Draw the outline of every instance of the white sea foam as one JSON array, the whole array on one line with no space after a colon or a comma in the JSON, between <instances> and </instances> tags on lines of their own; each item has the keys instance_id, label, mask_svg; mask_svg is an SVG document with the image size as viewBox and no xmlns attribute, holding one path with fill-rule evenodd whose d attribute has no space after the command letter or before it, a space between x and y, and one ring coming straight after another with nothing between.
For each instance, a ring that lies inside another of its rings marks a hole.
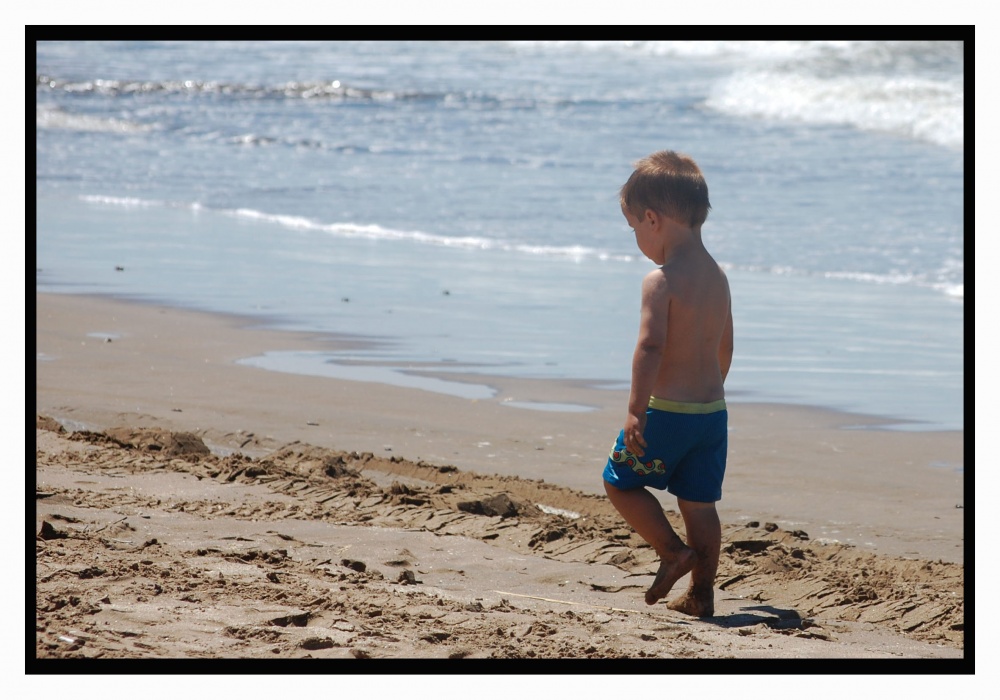
<instances>
[{"instance_id":1,"label":"white sea foam","mask_svg":"<svg viewBox=\"0 0 1000 700\"><path fill-rule=\"evenodd\" d=\"M649 55L700 58L737 58L742 61L786 59L812 57L825 50L846 50L863 42L840 41L515 41L510 44L516 48L527 49L612 51L638 53Z\"/></svg>"},{"instance_id":2,"label":"white sea foam","mask_svg":"<svg viewBox=\"0 0 1000 700\"><path fill-rule=\"evenodd\" d=\"M273 215L250 209L242 208L236 210L224 212L238 217L277 223L290 228L301 229L314 229L320 227L306 217L287 215Z\"/></svg>"},{"instance_id":3,"label":"white sea foam","mask_svg":"<svg viewBox=\"0 0 1000 700\"><path fill-rule=\"evenodd\" d=\"M829 279L839 279L869 282L877 284L908 284L916 281L915 275L902 273L881 274L857 272L835 271L823 273L823 276Z\"/></svg>"},{"instance_id":4,"label":"white sea foam","mask_svg":"<svg viewBox=\"0 0 1000 700\"><path fill-rule=\"evenodd\" d=\"M159 200L148 200L139 198L110 196L102 195L80 195L81 201L97 204L117 206L130 208L163 206L165 203Z\"/></svg>"},{"instance_id":5,"label":"white sea foam","mask_svg":"<svg viewBox=\"0 0 1000 700\"><path fill-rule=\"evenodd\" d=\"M555 246L506 241L477 236L456 237L418 231L393 229L373 224L359 224L350 222L324 223L298 215L274 214L248 208L216 210L217 214L274 224L290 229L318 232L338 237L379 241L404 241L418 244L470 250L509 252L580 262L588 260L632 262L636 256L619 254L587 246ZM741 270L766 273L778 276L808 276L817 275L830 279L850 280L874 284L929 286L955 299L964 299L964 283L949 280L962 266L960 261L950 261L945 264L938 279L930 280L923 276L912 273L875 273L839 270L816 272L792 266L776 265L768 266L740 265L723 260L720 264L727 270ZM166 207L204 211L205 207L199 203L181 203L139 198L102 195L81 195L80 199L88 203L126 208Z\"/></svg>"},{"instance_id":6,"label":"white sea foam","mask_svg":"<svg viewBox=\"0 0 1000 700\"><path fill-rule=\"evenodd\" d=\"M71 113L57 107L48 105L36 105L36 127L42 129L118 133L140 133L152 130L152 126L122 119L94 116L85 114Z\"/></svg>"},{"instance_id":7,"label":"white sea foam","mask_svg":"<svg viewBox=\"0 0 1000 700\"><path fill-rule=\"evenodd\" d=\"M474 236L456 237L417 231L392 229L373 224L360 224L348 222L327 224L297 215L273 214L247 208L232 210L216 210L224 215L276 224L290 229L319 231L339 237L389 241L409 241L414 243L473 250L493 250L576 260L591 259L630 262L634 256L614 254L607 251L585 246L548 246L504 241ZM101 195L83 195L79 198L84 202L130 208L166 206L204 210L204 206L199 203L184 204L138 198Z\"/></svg>"},{"instance_id":8,"label":"white sea foam","mask_svg":"<svg viewBox=\"0 0 1000 700\"><path fill-rule=\"evenodd\" d=\"M964 299L964 283L952 284L942 283L940 284L934 285L934 288L942 292L947 296L955 298Z\"/></svg>"},{"instance_id":9,"label":"white sea foam","mask_svg":"<svg viewBox=\"0 0 1000 700\"><path fill-rule=\"evenodd\" d=\"M516 41L509 44L515 48L555 51L579 50L606 51L657 56L710 60L745 67L749 64L783 64L798 67L808 64L822 66L851 64L855 68L898 72L930 67L953 66L962 60L963 47L961 41L864 41L860 40L736 41Z\"/></svg>"},{"instance_id":10,"label":"white sea foam","mask_svg":"<svg viewBox=\"0 0 1000 700\"><path fill-rule=\"evenodd\" d=\"M711 109L738 116L818 124L839 124L865 130L893 133L954 148L964 147L964 97L962 47L960 42L817 41L687 41L593 42L518 42L514 45L544 50L575 50L608 51L704 61L733 69L729 76L713 87L705 105Z\"/></svg>"},{"instance_id":11,"label":"white sea foam","mask_svg":"<svg viewBox=\"0 0 1000 700\"><path fill-rule=\"evenodd\" d=\"M631 261L633 256L613 254L607 251L585 246L547 246L505 241L475 236L449 236L418 231L392 229L373 224L341 223L321 223L304 217L267 213L251 209L243 208L221 212L243 218L269 222L300 230L314 230L340 237L390 241L406 241L422 244L472 250L491 250L521 253L574 260L593 259L604 260Z\"/></svg>"},{"instance_id":12,"label":"white sea foam","mask_svg":"<svg viewBox=\"0 0 1000 700\"><path fill-rule=\"evenodd\" d=\"M705 103L709 108L744 117L757 117L817 124L840 124L867 130L887 132L929 141L945 146L961 148L964 142L964 92L961 82L912 77L890 77L877 75L828 77L766 70L740 72L720 83Z\"/></svg>"},{"instance_id":13,"label":"white sea foam","mask_svg":"<svg viewBox=\"0 0 1000 700\"><path fill-rule=\"evenodd\" d=\"M836 271L823 273L823 276L829 279L840 279L857 281L876 284L901 285L914 285L928 287L942 292L947 296L964 300L964 283L958 282L929 282L924 276L908 273L892 273L882 274L855 272Z\"/></svg>"}]
</instances>

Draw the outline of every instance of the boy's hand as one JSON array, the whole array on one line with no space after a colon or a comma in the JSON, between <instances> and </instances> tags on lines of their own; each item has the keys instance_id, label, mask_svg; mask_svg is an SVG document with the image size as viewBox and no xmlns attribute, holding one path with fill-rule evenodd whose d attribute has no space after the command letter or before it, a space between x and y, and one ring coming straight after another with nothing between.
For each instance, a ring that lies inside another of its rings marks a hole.
<instances>
[{"instance_id":1,"label":"boy's hand","mask_svg":"<svg viewBox=\"0 0 1000 700\"><path fill-rule=\"evenodd\" d=\"M639 416L628 414L624 428L624 442L627 450L638 457L644 456L647 444L643 436L646 420L646 414L644 413Z\"/></svg>"}]
</instances>

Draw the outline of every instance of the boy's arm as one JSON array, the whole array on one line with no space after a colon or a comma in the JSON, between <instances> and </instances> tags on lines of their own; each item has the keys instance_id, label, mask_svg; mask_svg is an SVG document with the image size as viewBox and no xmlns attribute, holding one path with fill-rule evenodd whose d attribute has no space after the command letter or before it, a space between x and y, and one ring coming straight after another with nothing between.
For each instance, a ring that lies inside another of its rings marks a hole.
<instances>
[{"instance_id":1,"label":"boy's arm","mask_svg":"<svg viewBox=\"0 0 1000 700\"><path fill-rule=\"evenodd\" d=\"M734 350L733 323L731 301L723 334L720 340L719 351L718 356L722 379L724 383L731 365Z\"/></svg>"},{"instance_id":2,"label":"boy's arm","mask_svg":"<svg viewBox=\"0 0 1000 700\"><path fill-rule=\"evenodd\" d=\"M662 270L654 270L643 281L639 335L633 357L631 388L627 415L624 428L624 442L627 450L640 457L645 454L646 442L643 437L649 400L663 356L666 344L669 303L668 285Z\"/></svg>"}]
</instances>

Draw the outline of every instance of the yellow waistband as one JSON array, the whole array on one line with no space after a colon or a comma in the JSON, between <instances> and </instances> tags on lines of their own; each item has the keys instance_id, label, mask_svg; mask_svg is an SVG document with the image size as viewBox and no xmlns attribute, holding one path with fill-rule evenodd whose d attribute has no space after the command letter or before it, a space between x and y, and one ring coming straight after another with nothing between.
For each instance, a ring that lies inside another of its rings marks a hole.
<instances>
[{"instance_id":1,"label":"yellow waistband","mask_svg":"<svg viewBox=\"0 0 1000 700\"><path fill-rule=\"evenodd\" d=\"M680 402L654 397L650 397L648 406L653 409L677 413L692 414L707 414L716 412L726 410L726 401L722 399L706 403L698 403Z\"/></svg>"}]
</instances>

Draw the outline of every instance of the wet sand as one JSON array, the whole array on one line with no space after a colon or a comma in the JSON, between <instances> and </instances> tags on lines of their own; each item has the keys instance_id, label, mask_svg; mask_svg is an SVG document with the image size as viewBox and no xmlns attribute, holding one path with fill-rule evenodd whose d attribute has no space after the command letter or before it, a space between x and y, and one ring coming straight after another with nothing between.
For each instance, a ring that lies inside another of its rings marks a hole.
<instances>
[{"instance_id":1,"label":"wet sand","mask_svg":"<svg viewBox=\"0 0 1000 700\"><path fill-rule=\"evenodd\" d=\"M388 385L282 373L236 364L237 360L276 350L322 351L347 340L250 328L250 320L121 301L64 295L36 295L36 656L40 659L409 659L440 659L455 664L527 658L587 662L600 659L853 659L948 664L964 659L964 434L882 430L882 420L794 406L730 402L730 457L720 514L724 530L714 618L694 619L642 600L657 568L654 555L627 528L604 497L599 474L620 423L627 393L575 383L442 374L450 380L490 384L495 397L475 400ZM589 412L530 410L530 402L586 405ZM669 496L661 499L672 521L684 532Z\"/></svg>"}]
</instances>

